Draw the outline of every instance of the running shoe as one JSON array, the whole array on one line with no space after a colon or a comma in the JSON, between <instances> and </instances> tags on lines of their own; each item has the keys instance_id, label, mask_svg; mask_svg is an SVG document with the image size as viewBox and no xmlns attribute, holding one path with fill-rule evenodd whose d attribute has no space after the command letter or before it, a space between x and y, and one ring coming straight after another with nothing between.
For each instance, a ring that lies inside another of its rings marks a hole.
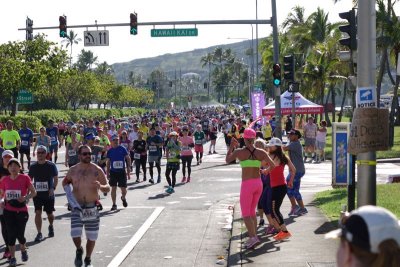
<instances>
[{"instance_id":1,"label":"running shoe","mask_svg":"<svg viewBox=\"0 0 400 267\"><path fill-rule=\"evenodd\" d=\"M171 192L172 188L170 185L166 190L165 192L171 194L169 193L173 193Z\"/></svg>"},{"instance_id":2,"label":"running shoe","mask_svg":"<svg viewBox=\"0 0 400 267\"><path fill-rule=\"evenodd\" d=\"M290 231L289 233L288 231L286 232L281 231L276 235L272 237L277 241L287 239L291 237Z\"/></svg>"},{"instance_id":3,"label":"running shoe","mask_svg":"<svg viewBox=\"0 0 400 267\"><path fill-rule=\"evenodd\" d=\"M111 211L113 211L117 210L117 205L115 204L113 204L111 208Z\"/></svg>"},{"instance_id":4,"label":"running shoe","mask_svg":"<svg viewBox=\"0 0 400 267\"><path fill-rule=\"evenodd\" d=\"M182 179L181 183L185 183L186 182L186 178L185 175Z\"/></svg>"},{"instance_id":5,"label":"running shoe","mask_svg":"<svg viewBox=\"0 0 400 267\"><path fill-rule=\"evenodd\" d=\"M152 177L150 180L149 178L149 183L154 184L154 181Z\"/></svg>"},{"instance_id":6,"label":"running shoe","mask_svg":"<svg viewBox=\"0 0 400 267\"><path fill-rule=\"evenodd\" d=\"M74 261L75 267L81 267L83 264L82 257L83 253L83 249L82 247L76 250L76 256Z\"/></svg>"},{"instance_id":7,"label":"running shoe","mask_svg":"<svg viewBox=\"0 0 400 267\"><path fill-rule=\"evenodd\" d=\"M148 179L145 177L144 176L143 181L146 181Z\"/></svg>"},{"instance_id":8,"label":"running shoe","mask_svg":"<svg viewBox=\"0 0 400 267\"><path fill-rule=\"evenodd\" d=\"M290 212L289 212L288 216L295 216L299 215L296 213L298 212L300 208L297 204L296 206L292 207Z\"/></svg>"},{"instance_id":9,"label":"running shoe","mask_svg":"<svg viewBox=\"0 0 400 267\"><path fill-rule=\"evenodd\" d=\"M23 251L21 251L21 258L22 262L27 262L29 258L27 250Z\"/></svg>"},{"instance_id":10,"label":"running shoe","mask_svg":"<svg viewBox=\"0 0 400 267\"><path fill-rule=\"evenodd\" d=\"M299 208L299 209L296 213L296 215L300 216L301 215L307 214L308 212L309 211L305 208Z\"/></svg>"},{"instance_id":11,"label":"running shoe","mask_svg":"<svg viewBox=\"0 0 400 267\"><path fill-rule=\"evenodd\" d=\"M213 154L217 154L217 152L215 151L213 151Z\"/></svg>"},{"instance_id":12,"label":"running shoe","mask_svg":"<svg viewBox=\"0 0 400 267\"><path fill-rule=\"evenodd\" d=\"M17 263L16 258L11 258L9 262L9 267L16 267L17 265Z\"/></svg>"},{"instance_id":13,"label":"running shoe","mask_svg":"<svg viewBox=\"0 0 400 267\"><path fill-rule=\"evenodd\" d=\"M264 226L265 222L264 219L260 219L259 226Z\"/></svg>"},{"instance_id":14,"label":"running shoe","mask_svg":"<svg viewBox=\"0 0 400 267\"><path fill-rule=\"evenodd\" d=\"M274 229L276 228L271 225L270 225L266 228L265 229L265 234L268 235L276 235L278 232L278 230Z\"/></svg>"},{"instance_id":15,"label":"running shoe","mask_svg":"<svg viewBox=\"0 0 400 267\"><path fill-rule=\"evenodd\" d=\"M201 164L199 163L201 162L197 161L197 165Z\"/></svg>"},{"instance_id":16,"label":"running shoe","mask_svg":"<svg viewBox=\"0 0 400 267\"><path fill-rule=\"evenodd\" d=\"M189 183L191 180L190 176L189 178L188 176L186 183Z\"/></svg>"},{"instance_id":17,"label":"running shoe","mask_svg":"<svg viewBox=\"0 0 400 267\"><path fill-rule=\"evenodd\" d=\"M171 193L174 193L175 192L174 188L171 187Z\"/></svg>"},{"instance_id":18,"label":"running shoe","mask_svg":"<svg viewBox=\"0 0 400 267\"><path fill-rule=\"evenodd\" d=\"M37 242L41 242L43 239L42 233L38 233L37 236L36 236L34 241Z\"/></svg>"},{"instance_id":19,"label":"running shoe","mask_svg":"<svg viewBox=\"0 0 400 267\"><path fill-rule=\"evenodd\" d=\"M246 249L249 249L254 248L260 243L260 239L259 241L258 237L252 237L251 239L250 237L246 243Z\"/></svg>"},{"instance_id":20,"label":"running shoe","mask_svg":"<svg viewBox=\"0 0 400 267\"><path fill-rule=\"evenodd\" d=\"M88 267L93 267L93 265L91 263L91 259L86 257L85 256L84 263L85 265L83 266Z\"/></svg>"},{"instance_id":21,"label":"running shoe","mask_svg":"<svg viewBox=\"0 0 400 267\"><path fill-rule=\"evenodd\" d=\"M48 237L54 237L54 229L53 225L49 225L48 228Z\"/></svg>"},{"instance_id":22,"label":"running shoe","mask_svg":"<svg viewBox=\"0 0 400 267\"><path fill-rule=\"evenodd\" d=\"M125 207L125 209L128 205L127 200L126 202L126 198L123 198L121 195L122 204L123 202L123 207Z\"/></svg>"},{"instance_id":23,"label":"running shoe","mask_svg":"<svg viewBox=\"0 0 400 267\"><path fill-rule=\"evenodd\" d=\"M6 250L8 251L5 251L2 257L2 259L8 259L12 256L11 255L10 251Z\"/></svg>"},{"instance_id":24,"label":"running shoe","mask_svg":"<svg viewBox=\"0 0 400 267\"><path fill-rule=\"evenodd\" d=\"M208 154L212 154L212 152L210 150Z\"/></svg>"},{"instance_id":25,"label":"running shoe","mask_svg":"<svg viewBox=\"0 0 400 267\"><path fill-rule=\"evenodd\" d=\"M136 183L140 183L140 179L136 179L135 183L136 181Z\"/></svg>"},{"instance_id":26,"label":"running shoe","mask_svg":"<svg viewBox=\"0 0 400 267\"><path fill-rule=\"evenodd\" d=\"M202 163L202 159L200 159L200 165Z\"/></svg>"}]
</instances>

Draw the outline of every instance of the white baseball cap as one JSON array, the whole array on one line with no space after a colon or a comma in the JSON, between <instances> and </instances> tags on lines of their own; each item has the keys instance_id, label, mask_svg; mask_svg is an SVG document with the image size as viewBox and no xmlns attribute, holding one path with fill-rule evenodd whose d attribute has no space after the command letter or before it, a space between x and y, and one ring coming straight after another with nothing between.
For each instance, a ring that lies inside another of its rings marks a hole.
<instances>
[{"instance_id":1,"label":"white baseball cap","mask_svg":"<svg viewBox=\"0 0 400 267\"><path fill-rule=\"evenodd\" d=\"M343 237L350 243L368 252L375 253L379 253L379 245L384 241L392 239L400 246L400 223L394 214L386 209L381 207L371 206L363 206L351 212L342 225L341 228L330 232L325 235L325 238L336 238Z\"/></svg>"},{"instance_id":2,"label":"white baseball cap","mask_svg":"<svg viewBox=\"0 0 400 267\"><path fill-rule=\"evenodd\" d=\"M2 153L2 158L3 158L8 155L9 157L10 155L13 159L14 155L13 151L9 150L4 150Z\"/></svg>"},{"instance_id":3,"label":"white baseball cap","mask_svg":"<svg viewBox=\"0 0 400 267\"><path fill-rule=\"evenodd\" d=\"M267 146L271 147L272 146L282 146L282 142L279 138L273 137L275 138L271 138Z\"/></svg>"}]
</instances>

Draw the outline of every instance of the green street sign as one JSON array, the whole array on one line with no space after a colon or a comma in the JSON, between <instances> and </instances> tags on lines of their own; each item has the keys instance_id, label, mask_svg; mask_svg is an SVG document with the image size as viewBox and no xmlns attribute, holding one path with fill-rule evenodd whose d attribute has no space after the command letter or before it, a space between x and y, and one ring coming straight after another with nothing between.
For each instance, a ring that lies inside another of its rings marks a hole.
<instances>
[{"instance_id":1,"label":"green street sign","mask_svg":"<svg viewBox=\"0 0 400 267\"><path fill-rule=\"evenodd\" d=\"M29 92L25 90L20 90L17 97L16 103L19 104L33 104L33 97L32 93Z\"/></svg>"},{"instance_id":2,"label":"green street sign","mask_svg":"<svg viewBox=\"0 0 400 267\"><path fill-rule=\"evenodd\" d=\"M196 28L188 28L184 29L152 29L151 32L151 37L189 37L198 36L198 29Z\"/></svg>"}]
</instances>

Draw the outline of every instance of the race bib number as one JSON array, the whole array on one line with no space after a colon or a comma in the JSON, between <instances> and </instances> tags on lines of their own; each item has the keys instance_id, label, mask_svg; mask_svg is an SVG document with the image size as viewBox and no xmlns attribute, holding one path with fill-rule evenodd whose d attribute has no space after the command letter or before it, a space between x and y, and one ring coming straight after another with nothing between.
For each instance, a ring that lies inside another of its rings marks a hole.
<instances>
[{"instance_id":1,"label":"race bib number","mask_svg":"<svg viewBox=\"0 0 400 267\"><path fill-rule=\"evenodd\" d=\"M81 217L82 221L89 221L96 220L98 217L98 212L97 207L92 207L94 208L87 208L82 210Z\"/></svg>"},{"instance_id":2,"label":"race bib number","mask_svg":"<svg viewBox=\"0 0 400 267\"><path fill-rule=\"evenodd\" d=\"M191 149L187 146L182 146L181 150L184 151L188 151Z\"/></svg>"},{"instance_id":3,"label":"race bib number","mask_svg":"<svg viewBox=\"0 0 400 267\"><path fill-rule=\"evenodd\" d=\"M123 169L123 161L114 161L113 164L113 168L116 169Z\"/></svg>"},{"instance_id":4,"label":"race bib number","mask_svg":"<svg viewBox=\"0 0 400 267\"><path fill-rule=\"evenodd\" d=\"M14 145L13 141L7 141L6 144L7 147L10 147Z\"/></svg>"},{"instance_id":5,"label":"race bib number","mask_svg":"<svg viewBox=\"0 0 400 267\"><path fill-rule=\"evenodd\" d=\"M51 138L51 142L55 142L56 141L56 137L51 137L50 140Z\"/></svg>"},{"instance_id":6,"label":"race bib number","mask_svg":"<svg viewBox=\"0 0 400 267\"><path fill-rule=\"evenodd\" d=\"M68 156L73 157L74 155L75 157L77 153L76 150L69 150L68 152Z\"/></svg>"},{"instance_id":7,"label":"race bib number","mask_svg":"<svg viewBox=\"0 0 400 267\"><path fill-rule=\"evenodd\" d=\"M48 186L48 182L35 182L35 187L37 192L47 192L49 190Z\"/></svg>"},{"instance_id":8,"label":"race bib number","mask_svg":"<svg viewBox=\"0 0 400 267\"><path fill-rule=\"evenodd\" d=\"M140 153L134 153L134 159L140 159L141 157Z\"/></svg>"},{"instance_id":9,"label":"race bib number","mask_svg":"<svg viewBox=\"0 0 400 267\"><path fill-rule=\"evenodd\" d=\"M177 154L174 152L169 152L169 158L175 158Z\"/></svg>"},{"instance_id":10,"label":"race bib number","mask_svg":"<svg viewBox=\"0 0 400 267\"><path fill-rule=\"evenodd\" d=\"M21 190L6 190L6 199L8 200L17 199L21 197Z\"/></svg>"},{"instance_id":11,"label":"race bib number","mask_svg":"<svg viewBox=\"0 0 400 267\"><path fill-rule=\"evenodd\" d=\"M24 146L29 146L29 142L26 140L21 140L21 145Z\"/></svg>"},{"instance_id":12,"label":"race bib number","mask_svg":"<svg viewBox=\"0 0 400 267\"><path fill-rule=\"evenodd\" d=\"M202 145L203 143L203 141L201 140L196 140L195 143L197 145Z\"/></svg>"},{"instance_id":13,"label":"race bib number","mask_svg":"<svg viewBox=\"0 0 400 267\"><path fill-rule=\"evenodd\" d=\"M154 146L149 146L149 151L152 152L157 152L157 146L152 145Z\"/></svg>"}]
</instances>

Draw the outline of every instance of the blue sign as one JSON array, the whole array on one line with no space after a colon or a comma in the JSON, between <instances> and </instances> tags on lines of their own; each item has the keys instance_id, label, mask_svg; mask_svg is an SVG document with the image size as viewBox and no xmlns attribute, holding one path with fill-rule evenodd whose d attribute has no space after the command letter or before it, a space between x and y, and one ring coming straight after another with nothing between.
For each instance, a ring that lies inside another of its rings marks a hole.
<instances>
[{"instance_id":1,"label":"blue sign","mask_svg":"<svg viewBox=\"0 0 400 267\"><path fill-rule=\"evenodd\" d=\"M348 140L350 132L350 123L333 123L332 128L332 179L332 185L346 185L352 181L351 165L351 156L348 152Z\"/></svg>"},{"instance_id":2,"label":"blue sign","mask_svg":"<svg viewBox=\"0 0 400 267\"><path fill-rule=\"evenodd\" d=\"M366 88L364 89L360 89L360 101L372 101L373 99L373 93L372 89Z\"/></svg>"}]
</instances>

